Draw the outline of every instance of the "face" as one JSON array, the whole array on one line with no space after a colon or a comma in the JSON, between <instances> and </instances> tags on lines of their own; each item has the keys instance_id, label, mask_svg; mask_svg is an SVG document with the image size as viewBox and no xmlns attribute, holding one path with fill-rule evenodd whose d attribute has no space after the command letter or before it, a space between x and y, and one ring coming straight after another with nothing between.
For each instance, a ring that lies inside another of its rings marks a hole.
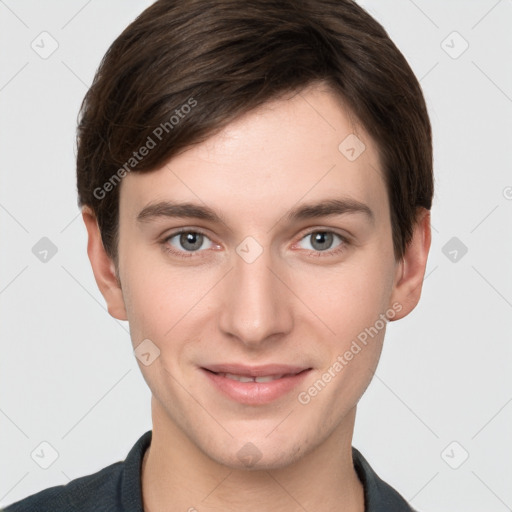
<instances>
[{"instance_id":1,"label":"face","mask_svg":"<svg viewBox=\"0 0 512 512\"><path fill-rule=\"evenodd\" d=\"M138 363L151 390L162 422L184 433L188 440L215 461L233 467L246 467L249 458L255 467L278 468L321 446L327 438L352 426L356 404L367 387L379 360L385 331L385 320L405 316L397 285L404 269L394 259L389 204L376 146L362 128L353 126L340 100L325 88L313 87L293 96L271 102L230 124L224 131L172 158L165 166L146 174L129 173L123 180L120 196L119 265L123 307L129 323L134 348L145 340L148 365Z\"/></svg>"}]
</instances>

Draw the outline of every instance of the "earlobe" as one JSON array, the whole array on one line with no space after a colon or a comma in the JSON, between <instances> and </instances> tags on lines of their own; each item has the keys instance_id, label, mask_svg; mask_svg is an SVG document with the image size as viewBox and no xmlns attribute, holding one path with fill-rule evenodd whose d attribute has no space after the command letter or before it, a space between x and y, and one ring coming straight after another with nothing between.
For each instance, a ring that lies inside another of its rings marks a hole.
<instances>
[{"instance_id":1,"label":"earlobe","mask_svg":"<svg viewBox=\"0 0 512 512\"><path fill-rule=\"evenodd\" d=\"M97 285L106 302L108 311L110 315L119 320L128 320L127 316L121 287L116 275L115 266L112 260L105 251L97 221L95 215L89 206L82 206L82 215L88 234L88 238L87 251Z\"/></svg>"},{"instance_id":2,"label":"earlobe","mask_svg":"<svg viewBox=\"0 0 512 512\"><path fill-rule=\"evenodd\" d=\"M415 308L419 301L431 242L430 211L421 207L416 220L412 239L406 250L402 259L398 265L395 280L394 287L391 300L391 304L398 302L402 307L399 313L392 320L397 320L406 316Z\"/></svg>"}]
</instances>

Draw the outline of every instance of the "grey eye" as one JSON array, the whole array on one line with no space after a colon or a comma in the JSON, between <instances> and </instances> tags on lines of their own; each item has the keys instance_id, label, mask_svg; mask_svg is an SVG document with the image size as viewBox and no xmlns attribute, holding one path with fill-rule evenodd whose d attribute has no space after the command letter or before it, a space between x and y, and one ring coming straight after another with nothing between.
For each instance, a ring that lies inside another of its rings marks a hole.
<instances>
[{"instance_id":1,"label":"grey eye","mask_svg":"<svg viewBox=\"0 0 512 512\"><path fill-rule=\"evenodd\" d=\"M315 249L320 251L325 250L330 248L332 244L334 238L332 233L324 232L317 232L312 234L311 235L312 245Z\"/></svg>"},{"instance_id":2,"label":"grey eye","mask_svg":"<svg viewBox=\"0 0 512 512\"><path fill-rule=\"evenodd\" d=\"M192 231L183 231L185 232L177 233L169 237L168 241L175 249L179 251L194 252L208 247L208 241L211 245L211 242L206 236L201 233Z\"/></svg>"},{"instance_id":3,"label":"grey eye","mask_svg":"<svg viewBox=\"0 0 512 512\"><path fill-rule=\"evenodd\" d=\"M309 250L322 251L328 250L333 248L333 244L335 237L342 241L341 236L335 233L327 231L315 231L308 234L301 240L301 244L305 241L310 240L309 247L302 247Z\"/></svg>"},{"instance_id":4,"label":"grey eye","mask_svg":"<svg viewBox=\"0 0 512 512\"><path fill-rule=\"evenodd\" d=\"M186 250L194 251L195 250L200 249L203 243L203 235L198 233L194 233L190 232L191 233L181 233L179 241L182 247Z\"/></svg>"}]
</instances>

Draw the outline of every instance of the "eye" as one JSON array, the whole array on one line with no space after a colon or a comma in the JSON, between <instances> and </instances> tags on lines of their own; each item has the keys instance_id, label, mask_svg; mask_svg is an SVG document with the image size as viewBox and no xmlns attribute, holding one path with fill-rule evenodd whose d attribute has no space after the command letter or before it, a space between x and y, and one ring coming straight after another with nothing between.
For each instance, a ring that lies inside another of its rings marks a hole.
<instances>
[{"instance_id":1,"label":"eye","mask_svg":"<svg viewBox=\"0 0 512 512\"><path fill-rule=\"evenodd\" d=\"M172 234L164 240L164 245L167 251L178 255L189 256L182 253L191 253L198 252L202 249L207 249L212 247L213 245L212 241L203 233L196 231L189 231L183 230Z\"/></svg>"},{"instance_id":2,"label":"eye","mask_svg":"<svg viewBox=\"0 0 512 512\"><path fill-rule=\"evenodd\" d=\"M302 248L318 252L325 252L329 250L330 254L339 252L344 249L347 244L348 246L348 240L344 237L331 231L326 231L318 230L309 233L304 237L301 240L298 244ZM333 251L333 242L334 244L337 238L340 242L335 246ZM305 246L302 244L306 241Z\"/></svg>"},{"instance_id":3,"label":"eye","mask_svg":"<svg viewBox=\"0 0 512 512\"><path fill-rule=\"evenodd\" d=\"M165 251L176 256L187 258L206 249L217 248L218 246L209 239L207 235L199 231L191 230L181 230L168 236L161 242ZM332 256L342 252L346 249L349 244L349 240L341 235L327 230L315 230L305 235L297 244L301 248L311 251L314 256ZM337 238L338 244L334 245Z\"/></svg>"}]
</instances>

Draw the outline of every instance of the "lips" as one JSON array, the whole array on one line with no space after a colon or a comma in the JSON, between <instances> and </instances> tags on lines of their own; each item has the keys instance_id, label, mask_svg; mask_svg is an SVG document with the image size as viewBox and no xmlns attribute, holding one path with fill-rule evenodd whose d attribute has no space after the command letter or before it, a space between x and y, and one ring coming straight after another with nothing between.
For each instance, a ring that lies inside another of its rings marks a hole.
<instances>
[{"instance_id":1,"label":"lips","mask_svg":"<svg viewBox=\"0 0 512 512\"><path fill-rule=\"evenodd\" d=\"M312 368L288 365L272 364L260 366L248 366L236 364L219 364L201 368L202 372L217 391L237 402L250 405L262 405L273 401L284 396L300 384Z\"/></svg>"},{"instance_id":2,"label":"lips","mask_svg":"<svg viewBox=\"0 0 512 512\"><path fill-rule=\"evenodd\" d=\"M227 374L245 377L267 377L269 376L276 377L287 375L295 375L309 368L291 365L271 364L256 366L249 366L237 364L213 364L203 368L209 371L219 374Z\"/></svg>"},{"instance_id":3,"label":"lips","mask_svg":"<svg viewBox=\"0 0 512 512\"><path fill-rule=\"evenodd\" d=\"M237 375L229 373L217 373L217 375L240 382L256 382L260 383L265 382L270 382L284 377L285 376L290 376L295 374L288 374L270 375L254 377L243 375Z\"/></svg>"}]
</instances>

